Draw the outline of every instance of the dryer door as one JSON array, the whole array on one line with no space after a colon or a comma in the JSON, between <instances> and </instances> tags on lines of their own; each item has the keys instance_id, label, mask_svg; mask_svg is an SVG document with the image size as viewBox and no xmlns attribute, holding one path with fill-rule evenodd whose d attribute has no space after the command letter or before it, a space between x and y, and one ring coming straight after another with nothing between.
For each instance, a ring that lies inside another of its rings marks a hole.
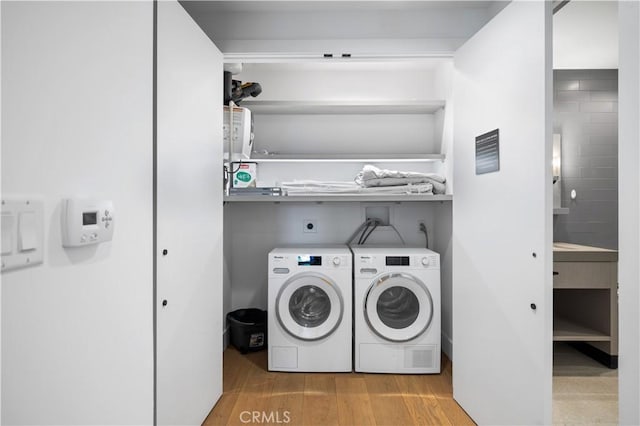
<instances>
[{"instance_id":1,"label":"dryer door","mask_svg":"<svg viewBox=\"0 0 640 426\"><path fill-rule=\"evenodd\" d=\"M344 308L342 296L339 287L329 278L319 273L302 273L292 277L284 283L278 294L276 301L276 314L279 323L289 334L298 339L309 341L321 339L329 335L337 328L341 321Z\"/></svg>"},{"instance_id":2,"label":"dryer door","mask_svg":"<svg viewBox=\"0 0 640 426\"><path fill-rule=\"evenodd\" d=\"M365 317L371 330L384 339L394 342L403 342L411 340L423 333L431 324L433 317L433 301L430 293L425 284L412 275L400 273L390 273L377 278L368 289L364 304Z\"/></svg>"}]
</instances>

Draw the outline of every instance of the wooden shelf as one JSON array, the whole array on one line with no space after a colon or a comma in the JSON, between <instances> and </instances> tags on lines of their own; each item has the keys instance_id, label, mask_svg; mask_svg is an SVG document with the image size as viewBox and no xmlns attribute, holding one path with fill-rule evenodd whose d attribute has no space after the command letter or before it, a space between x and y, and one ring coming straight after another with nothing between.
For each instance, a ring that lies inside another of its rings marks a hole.
<instances>
[{"instance_id":1,"label":"wooden shelf","mask_svg":"<svg viewBox=\"0 0 640 426\"><path fill-rule=\"evenodd\" d=\"M244 100L240 105L249 109L255 114L366 114L432 114L445 107L445 100L421 101L290 101Z\"/></svg>"},{"instance_id":2,"label":"wooden shelf","mask_svg":"<svg viewBox=\"0 0 640 426\"><path fill-rule=\"evenodd\" d=\"M338 162L347 163L396 162L424 162L445 161L445 154L383 154L379 155L355 154L338 154L332 155L310 154L273 154L275 155L253 153L251 159L246 160L246 162L264 163L309 162L330 162L334 163Z\"/></svg>"},{"instance_id":3,"label":"wooden shelf","mask_svg":"<svg viewBox=\"0 0 640 426\"><path fill-rule=\"evenodd\" d=\"M604 341L608 342L612 340L610 336L606 334L584 326L575 322L566 319L561 317L554 317L553 332L553 341Z\"/></svg>"},{"instance_id":4,"label":"wooden shelf","mask_svg":"<svg viewBox=\"0 0 640 426\"><path fill-rule=\"evenodd\" d=\"M441 201L451 201L454 195L442 195L380 194L333 194L331 195L300 195L278 196L243 195L227 196L224 197L224 202L230 202L234 203L241 202L268 202L272 203L303 202L418 202Z\"/></svg>"}]
</instances>

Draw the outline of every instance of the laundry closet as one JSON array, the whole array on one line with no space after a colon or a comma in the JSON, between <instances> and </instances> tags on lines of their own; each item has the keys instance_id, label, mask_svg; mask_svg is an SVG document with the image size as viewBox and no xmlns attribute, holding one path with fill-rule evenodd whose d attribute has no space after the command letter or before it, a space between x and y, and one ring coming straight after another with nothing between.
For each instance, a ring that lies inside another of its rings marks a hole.
<instances>
[{"instance_id":1,"label":"laundry closet","mask_svg":"<svg viewBox=\"0 0 640 426\"><path fill-rule=\"evenodd\" d=\"M394 194L323 192L319 194L312 188L287 196L225 195L225 312L246 307L267 308L267 254L275 247L299 244L347 244L350 236L369 218L383 221L369 237L369 243L406 244L430 248L441 254L445 351L451 354L451 223L452 177L451 160L451 112L446 105L451 96L452 58L447 54L424 51L422 46L402 47L398 40L387 40L384 47L378 40L355 40L348 52L341 41L324 42L323 51L309 43L298 41L296 47L302 51L257 54L253 52L227 54L224 59L228 69L242 69L232 77L242 82L258 82L263 89L259 96L246 98L238 104L252 111L254 138L250 162L257 166L257 187L275 187L294 182L353 182L366 164L385 169L438 174L448 180L441 194L400 193ZM271 28L292 13L317 31L332 19L344 22L343 32L362 31L346 28L348 20L371 20L378 11L352 6L329 6L325 12L318 12L318 5L281 10L276 6L271 13L259 5L254 12L248 7L228 5L215 22L222 23L242 14L262 28ZM269 30L246 29L253 37L272 48L278 44ZM386 4L385 9L399 20L407 21L409 12ZM223 43L234 44L229 39L243 31L230 25L230 34L218 34ZM426 16L422 8L414 8L413 29ZM390 32L366 22L369 31L376 31L386 38ZM455 10L443 9L450 19L457 19ZM436 41L440 50L448 43ZM476 9L478 23L483 11ZM256 49L245 42L242 48ZM425 224L427 235L419 228ZM320 22L310 21L312 15Z\"/></svg>"},{"instance_id":2,"label":"laundry closet","mask_svg":"<svg viewBox=\"0 0 640 426\"><path fill-rule=\"evenodd\" d=\"M455 363L454 390L458 402L478 421L488 420L496 412L479 395L489 395L481 384L492 381L488 372L498 370L513 382L493 391L505 396L527 382L530 405L503 411L504 421L530 417L541 422L550 415L551 293L551 155L550 106L546 94L551 88L551 66L548 60L550 10L544 4L526 3L483 3L416 2L400 5L389 2L187 2L181 3L222 52L220 67L243 68L232 77L242 82L259 82L263 92L238 103L252 111L255 138L250 161L256 165L258 186L296 188L296 183L313 181L308 191L287 195L240 195L232 192L224 196L224 285L222 314L244 307L267 308L267 254L276 246L298 244L346 244L349 237L367 218L381 219L381 226L370 235L370 242L428 247L441 255L443 349ZM444 194L319 194L312 191L316 182L353 182L366 164L389 170L434 173L447 179ZM476 159L481 141L489 134L494 135L494 173L481 173ZM477 327L502 331L479 334ZM536 337L523 342L523 334Z\"/></svg>"}]
</instances>

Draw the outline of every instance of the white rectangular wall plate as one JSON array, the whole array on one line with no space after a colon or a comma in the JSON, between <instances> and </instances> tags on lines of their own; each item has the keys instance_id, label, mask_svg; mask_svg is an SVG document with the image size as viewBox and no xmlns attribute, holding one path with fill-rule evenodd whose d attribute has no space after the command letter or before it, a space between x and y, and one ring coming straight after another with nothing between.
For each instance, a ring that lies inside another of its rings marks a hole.
<instances>
[{"instance_id":1,"label":"white rectangular wall plate","mask_svg":"<svg viewBox=\"0 0 640 426\"><path fill-rule=\"evenodd\" d=\"M99 243L112 240L115 224L115 214L112 202L107 200L97 200L82 198L68 198L62 200L61 209L62 243L63 247L80 247Z\"/></svg>"},{"instance_id":2,"label":"white rectangular wall plate","mask_svg":"<svg viewBox=\"0 0 640 426\"><path fill-rule=\"evenodd\" d=\"M32 266L43 263L44 253L44 201L39 197L3 197L1 204L1 237L2 241L1 248L1 272Z\"/></svg>"}]
</instances>

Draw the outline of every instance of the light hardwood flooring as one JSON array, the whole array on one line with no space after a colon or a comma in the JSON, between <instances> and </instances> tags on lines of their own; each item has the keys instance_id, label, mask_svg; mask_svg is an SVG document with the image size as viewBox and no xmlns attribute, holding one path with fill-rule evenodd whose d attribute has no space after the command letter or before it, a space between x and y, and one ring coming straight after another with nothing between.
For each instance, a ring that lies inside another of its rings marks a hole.
<instances>
[{"instance_id":1,"label":"light hardwood flooring","mask_svg":"<svg viewBox=\"0 0 640 426\"><path fill-rule=\"evenodd\" d=\"M204 425L287 424L292 425L379 425L383 426L422 425L474 425L474 423L452 398L452 368L450 360L442 354L442 373L438 375L401 375L346 373L283 373L267 371L267 351L243 355L230 346L224 353L223 395L205 421Z\"/></svg>"}]
</instances>

